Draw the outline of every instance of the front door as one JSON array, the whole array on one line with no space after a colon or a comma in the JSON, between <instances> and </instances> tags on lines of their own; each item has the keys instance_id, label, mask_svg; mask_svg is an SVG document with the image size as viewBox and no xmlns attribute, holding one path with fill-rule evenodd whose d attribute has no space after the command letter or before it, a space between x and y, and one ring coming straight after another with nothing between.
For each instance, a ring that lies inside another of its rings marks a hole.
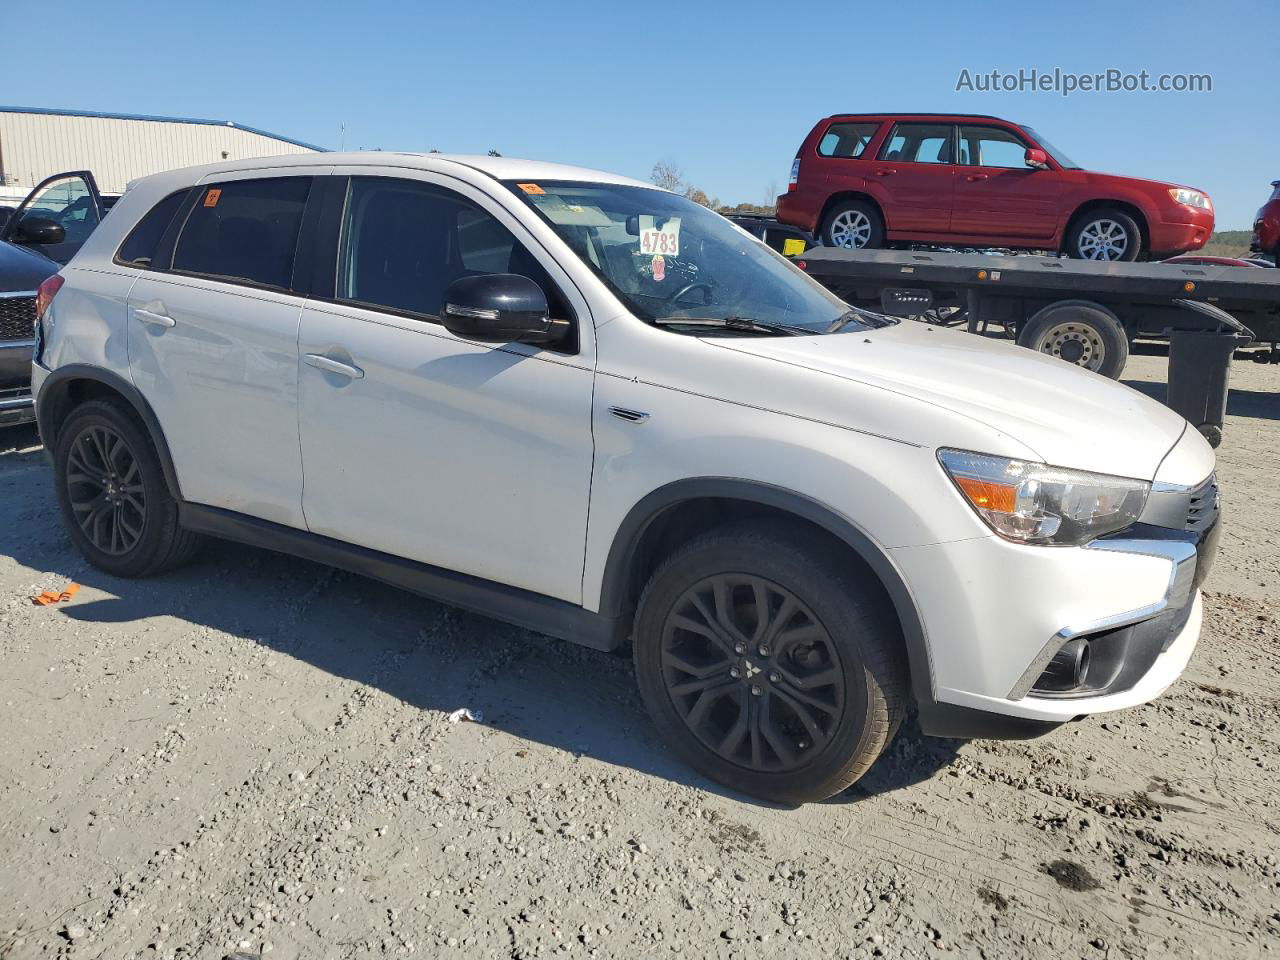
<instances>
[{"instance_id":1,"label":"front door","mask_svg":"<svg viewBox=\"0 0 1280 960\"><path fill-rule=\"evenodd\" d=\"M94 179L86 170L51 176L34 187L0 232L0 239L32 247L59 264L67 264L100 223L105 211ZM64 237L57 243L34 243L25 236L24 226L30 226L46 220L61 228Z\"/></svg>"},{"instance_id":2,"label":"front door","mask_svg":"<svg viewBox=\"0 0 1280 960\"><path fill-rule=\"evenodd\" d=\"M935 236L950 231L954 171L953 158L954 126L950 124L918 123L898 123L887 136L875 161L868 164L867 189L876 199L884 213L888 233Z\"/></svg>"},{"instance_id":3,"label":"front door","mask_svg":"<svg viewBox=\"0 0 1280 960\"><path fill-rule=\"evenodd\" d=\"M131 375L157 416L171 451L183 499L302 528L301 501L302 482L297 420L297 335L304 297L293 290L294 257L312 177L251 177L201 185L179 231L169 261L140 274L130 293L127 330Z\"/></svg>"},{"instance_id":4,"label":"front door","mask_svg":"<svg viewBox=\"0 0 1280 960\"><path fill-rule=\"evenodd\" d=\"M334 292L329 303L309 302L303 314L300 341L300 429L305 478L303 503L308 528L318 534L572 602L580 602L593 447L591 429L594 346L586 304L544 250L533 256L517 219L481 192L450 178L422 174L412 178L351 176L345 193ZM449 282L464 276L506 272L528 275L544 286L554 315L575 322L576 342L556 350L519 344L498 345L461 340L442 327L439 316Z\"/></svg>"},{"instance_id":5,"label":"front door","mask_svg":"<svg viewBox=\"0 0 1280 960\"><path fill-rule=\"evenodd\" d=\"M964 125L959 130L959 165L956 176L951 231L960 235L976 235L995 238L1048 239L1054 235L1060 214L1062 194L1066 188L1058 171L1028 168L1023 161L1027 145L1012 131L999 127Z\"/></svg>"}]
</instances>

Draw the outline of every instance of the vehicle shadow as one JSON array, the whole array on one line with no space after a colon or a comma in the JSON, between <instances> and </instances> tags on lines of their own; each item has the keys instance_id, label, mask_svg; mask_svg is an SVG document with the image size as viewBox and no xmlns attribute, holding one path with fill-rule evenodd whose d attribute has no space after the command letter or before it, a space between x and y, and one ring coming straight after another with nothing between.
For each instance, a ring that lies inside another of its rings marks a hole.
<instances>
[{"instance_id":1,"label":"vehicle shadow","mask_svg":"<svg viewBox=\"0 0 1280 960\"><path fill-rule=\"evenodd\" d=\"M482 714L486 726L578 756L585 756L744 802L771 807L702 778L672 754L656 736L636 691L629 657L603 654L427 600L358 576L263 550L213 540L190 566L150 580L124 580L104 574L84 562L64 532L40 449L0 455L0 551L25 566L51 574L51 586L73 580L86 587L72 603L48 609L49 615L87 624L117 624L157 617L175 618L190 626L155 634L162 643L177 643L206 627L243 637L337 677L380 690L413 707L448 713L463 707ZM955 754L907 732L857 787L860 796L885 793L929 778Z\"/></svg>"}]
</instances>

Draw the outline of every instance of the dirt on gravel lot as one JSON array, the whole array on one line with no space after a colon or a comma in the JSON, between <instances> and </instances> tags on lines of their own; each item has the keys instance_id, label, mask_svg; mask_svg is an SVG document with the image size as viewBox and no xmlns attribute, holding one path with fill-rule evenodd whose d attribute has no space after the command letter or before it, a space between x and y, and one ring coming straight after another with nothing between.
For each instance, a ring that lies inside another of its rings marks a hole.
<instances>
[{"instance_id":1,"label":"dirt on gravel lot","mask_svg":"<svg viewBox=\"0 0 1280 960\"><path fill-rule=\"evenodd\" d=\"M1219 470L1228 527L1206 594L1205 632L1186 676L1154 705L1072 724L1032 742L928 741L907 727L881 763L844 797L794 810L762 805L702 781L657 742L635 693L628 660L594 653L412 597L363 579L254 549L215 544L192 566L153 581L119 581L88 568L63 535L44 458L30 429L0 436L0 957L166 958L530 957L560 954L608 957L1243 957L1280 955L1280 506L1280 367L1238 361ZM1131 361L1126 380L1159 392L1166 360L1151 349ZM39 608L27 598L75 580L84 587L69 603ZM449 722L451 710L482 711L480 722Z\"/></svg>"}]
</instances>

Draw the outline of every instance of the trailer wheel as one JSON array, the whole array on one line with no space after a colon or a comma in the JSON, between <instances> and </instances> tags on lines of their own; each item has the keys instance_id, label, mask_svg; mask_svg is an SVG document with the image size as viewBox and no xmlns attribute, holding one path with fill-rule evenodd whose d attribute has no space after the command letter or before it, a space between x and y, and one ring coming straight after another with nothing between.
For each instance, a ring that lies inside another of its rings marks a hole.
<instances>
[{"instance_id":1,"label":"trailer wheel","mask_svg":"<svg viewBox=\"0 0 1280 960\"><path fill-rule=\"evenodd\" d=\"M821 238L823 246L847 249L876 249L885 247L885 230L883 220L873 204L858 199L837 204L831 209L821 227Z\"/></svg>"},{"instance_id":2,"label":"trailer wheel","mask_svg":"<svg viewBox=\"0 0 1280 960\"><path fill-rule=\"evenodd\" d=\"M1020 345L1080 366L1112 379L1118 379L1124 368L1129 354L1129 340L1123 325L1113 313L1097 304L1084 301L1064 301L1046 306L1019 326L1017 341Z\"/></svg>"}]
</instances>

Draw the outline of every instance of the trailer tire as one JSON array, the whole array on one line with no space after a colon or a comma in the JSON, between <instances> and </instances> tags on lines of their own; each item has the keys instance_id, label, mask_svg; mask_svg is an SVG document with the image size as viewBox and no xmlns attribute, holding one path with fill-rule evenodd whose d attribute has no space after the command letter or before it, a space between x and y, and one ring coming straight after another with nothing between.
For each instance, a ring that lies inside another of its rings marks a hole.
<instances>
[{"instance_id":1,"label":"trailer tire","mask_svg":"<svg viewBox=\"0 0 1280 960\"><path fill-rule=\"evenodd\" d=\"M1071 300L1050 304L1019 325L1017 340L1019 345L1075 364L1112 379L1119 379L1129 354L1129 338L1123 325L1115 314L1098 304L1086 301Z\"/></svg>"}]
</instances>

